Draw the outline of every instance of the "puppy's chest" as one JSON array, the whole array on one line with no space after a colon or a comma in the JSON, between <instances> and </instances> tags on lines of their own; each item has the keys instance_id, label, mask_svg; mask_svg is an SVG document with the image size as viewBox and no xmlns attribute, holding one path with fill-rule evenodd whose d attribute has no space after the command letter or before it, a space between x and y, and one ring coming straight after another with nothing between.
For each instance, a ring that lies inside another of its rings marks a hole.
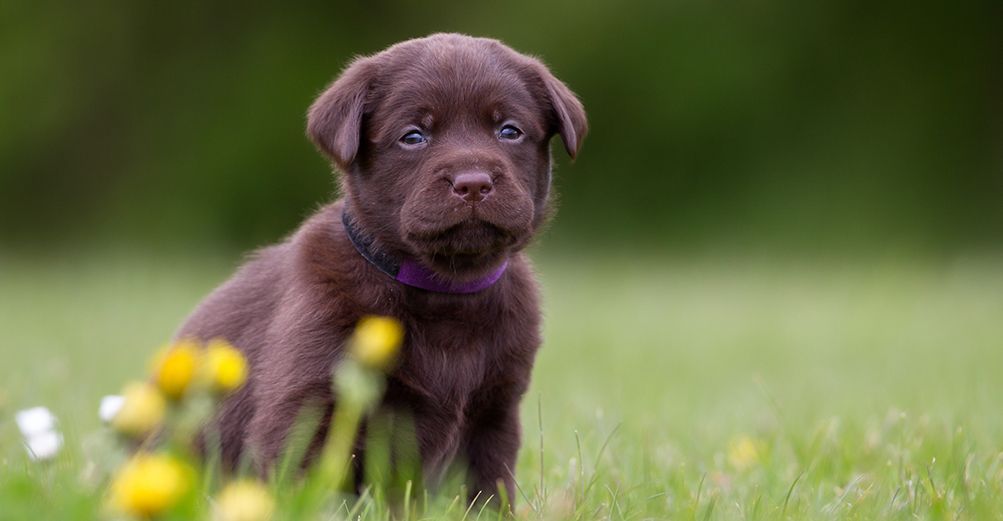
<instances>
[{"instance_id":1,"label":"puppy's chest","mask_svg":"<svg viewBox=\"0 0 1003 521\"><path fill-rule=\"evenodd\" d=\"M482 338L477 335L460 332L449 335L426 336L414 339L405 345L402 364L395 373L393 381L407 389L409 395L422 402L422 408L441 413L461 414L472 396L495 377L499 351L508 348L495 342L490 338Z\"/></svg>"}]
</instances>

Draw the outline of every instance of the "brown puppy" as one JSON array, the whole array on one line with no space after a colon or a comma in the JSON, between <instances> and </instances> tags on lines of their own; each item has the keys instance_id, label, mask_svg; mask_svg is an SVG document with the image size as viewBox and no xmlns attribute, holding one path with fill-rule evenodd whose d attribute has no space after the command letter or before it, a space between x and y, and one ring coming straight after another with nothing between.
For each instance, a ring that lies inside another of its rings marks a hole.
<instances>
[{"instance_id":1,"label":"brown puppy","mask_svg":"<svg viewBox=\"0 0 1003 521\"><path fill-rule=\"evenodd\" d=\"M513 494L511 472L519 445L519 402L527 387L540 336L537 288L529 261L521 252L547 217L551 175L550 139L557 133L573 158L586 134L586 116L576 96L537 60L518 53L497 41L452 34L439 34L398 44L376 55L356 59L308 110L308 136L341 172L342 199L321 209L284 242L258 251L230 280L214 291L182 326L177 337L223 337L244 350L252 366L248 385L225 403L217 419L225 462L232 466L247 452L265 472L283 451L289 431L304 405L320 404L326 414L312 448L325 436L333 402L330 375L358 318L371 314L395 316L407 329L400 362L389 378L382 409L405 411L413 419L424 475L434 480L455 457L467 465L472 494L495 495L500 479Z\"/></svg>"}]
</instances>

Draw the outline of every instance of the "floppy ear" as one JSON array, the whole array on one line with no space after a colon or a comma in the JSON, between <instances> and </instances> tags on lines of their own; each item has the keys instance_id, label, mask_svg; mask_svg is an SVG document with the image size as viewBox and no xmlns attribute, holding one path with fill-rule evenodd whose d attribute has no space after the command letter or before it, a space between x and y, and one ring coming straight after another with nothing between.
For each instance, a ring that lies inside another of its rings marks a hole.
<instances>
[{"instance_id":1,"label":"floppy ear","mask_svg":"<svg viewBox=\"0 0 1003 521\"><path fill-rule=\"evenodd\" d=\"M366 100L374 74L375 66L369 58L357 58L345 70L314 102L308 110L307 121L307 133L309 138L321 152L336 163L342 170L346 170L356 157L359 149L362 120L365 110Z\"/></svg>"},{"instance_id":2,"label":"floppy ear","mask_svg":"<svg viewBox=\"0 0 1003 521\"><path fill-rule=\"evenodd\" d=\"M546 89L546 95L555 115L557 124L557 130L561 137L566 150L571 158L575 158L588 131L587 119L583 106L574 93L562 82L558 79L543 65L539 63L539 73Z\"/></svg>"}]
</instances>

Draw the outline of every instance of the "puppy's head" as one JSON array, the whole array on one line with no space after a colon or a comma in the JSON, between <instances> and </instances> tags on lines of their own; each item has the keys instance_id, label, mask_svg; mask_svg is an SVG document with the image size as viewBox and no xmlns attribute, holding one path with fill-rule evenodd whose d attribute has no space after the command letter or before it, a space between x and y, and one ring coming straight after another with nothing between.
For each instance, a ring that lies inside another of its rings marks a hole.
<instances>
[{"instance_id":1,"label":"puppy's head","mask_svg":"<svg viewBox=\"0 0 1003 521\"><path fill-rule=\"evenodd\" d=\"M549 142L558 133L570 157L576 156L587 129L584 109L573 93L537 60L518 53L495 40L452 34L440 34L399 43L376 55L356 59L312 105L308 114L308 135L318 148L343 172L342 189L353 217L382 250L413 257L443 276L457 281L477 277L496 268L507 256L525 246L547 216L551 163Z\"/></svg>"}]
</instances>

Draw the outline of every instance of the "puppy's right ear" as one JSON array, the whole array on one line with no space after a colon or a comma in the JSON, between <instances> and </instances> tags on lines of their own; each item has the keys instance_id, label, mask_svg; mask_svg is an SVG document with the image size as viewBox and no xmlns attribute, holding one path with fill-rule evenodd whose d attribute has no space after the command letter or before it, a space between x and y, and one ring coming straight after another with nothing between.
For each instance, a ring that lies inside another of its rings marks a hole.
<instances>
[{"instance_id":1,"label":"puppy's right ear","mask_svg":"<svg viewBox=\"0 0 1003 521\"><path fill-rule=\"evenodd\" d=\"M572 159L576 157L588 130L588 126L586 114L582 104L574 93L561 81L555 77L542 61L531 59L531 65L532 69L545 90L545 96L549 102L556 124L556 131L560 136L567 152Z\"/></svg>"},{"instance_id":2,"label":"puppy's right ear","mask_svg":"<svg viewBox=\"0 0 1003 521\"><path fill-rule=\"evenodd\" d=\"M307 114L307 133L309 138L322 153L333 161L344 171L355 159L360 146L362 120L366 107L366 101L375 72L375 65L370 58L357 58L346 69L312 104Z\"/></svg>"}]
</instances>

